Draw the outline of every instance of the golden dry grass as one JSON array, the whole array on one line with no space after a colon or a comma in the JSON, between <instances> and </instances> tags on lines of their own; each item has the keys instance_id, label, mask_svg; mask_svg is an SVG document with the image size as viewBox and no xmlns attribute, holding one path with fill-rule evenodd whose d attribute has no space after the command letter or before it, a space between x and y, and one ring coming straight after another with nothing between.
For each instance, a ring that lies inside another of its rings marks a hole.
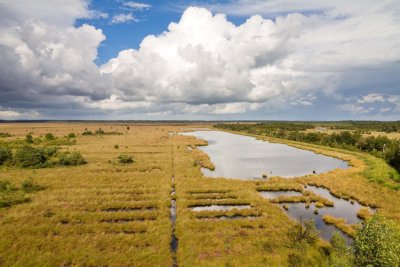
<instances>
[{"instance_id":1,"label":"golden dry grass","mask_svg":"<svg viewBox=\"0 0 400 267\"><path fill-rule=\"evenodd\" d=\"M48 186L46 190L29 195L32 202L0 210L0 265L34 266L89 265L97 266L106 264L116 266L135 264L143 266L149 265L160 266L173 262L169 248L171 232L171 223L169 218L170 182L170 146L163 141L168 139L164 134L162 127L146 127L138 126L133 130L127 130L126 126L113 125L50 124L20 124L0 125L1 129L10 133L16 138L23 138L27 131L33 132L35 137L50 132L60 137L70 132L81 133L86 128L94 130L100 127L108 131L117 130L125 135L105 136L79 136L77 145L63 148L80 151L89 163L85 166L73 167L62 167L32 170L24 169L4 168L0 169L0 179L7 179L17 182L31 175L39 183ZM137 162L131 165L124 165L117 163L117 158L121 153L132 154ZM119 144L119 149L114 149L114 144ZM120 209L113 212L109 209Z\"/></svg>"},{"instance_id":2,"label":"golden dry grass","mask_svg":"<svg viewBox=\"0 0 400 267\"><path fill-rule=\"evenodd\" d=\"M362 134L364 137L368 137L372 136L376 137L380 136L384 136L391 139L399 139L400 137L400 132L392 132L388 133L384 132L372 131L371 132ZM347 131L354 132L350 130L332 129L326 129L325 131L321 131L317 129L313 128L315 129L308 129L305 131L302 132L309 133L323 133L330 134L343 132Z\"/></svg>"},{"instance_id":3,"label":"golden dry grass","mask_svg":"<svg viewBox=\"0 0 400 267\"><path fill-rule=\"evenodd\" d=\"M276 204L262 198L257 190L293 190L302 192L304 184L312 184L325 187L338 196L351 198L379 208L378 212L400 223L400 192L370 181L365 177L366 155L281 140L270 140L348 160L354 166L347 170L337 170L324 174L293 179L271 178L264 181L248 181L202 177L201 166L213 168L210 158L195 147L206 143L189 136L173 135L168 134L211 125L131 124L129 131L125 123L28 123L24 124L0 124L0 132L8 132L14 136L0 141L23 139L28 132L33 132L34 137L50 132L57 136L63 136L71 132L81 133L87 128L93 132L100 127L105 131L118 131L123 135L91 136L78 136L76 145L62 148L63 150L80 151L89 164L77 167L58 167L43 169L0 168L0 179L8 179L18 183L30 175L39 183L47 186L46 190L30 194L31 202L0 210L0 265L35 266L87 265L130 266L171 266L173 257L170 248L172 227L170 219L170 208L171 198L176 199L177 207L176 235L179 240L177 258L179 266L287 266L290 255L298 252L293 248L287 235L288 231L294 224ZM252 208L227 212L213 211L194 212L188 208L195 205L208 205L213 204L249 204ZM305 266L319 266L326 260L323 241L318 246L305 248ZM136 163L130 164L119 164L117 158L120 154L132 155ZM322 199L309 195L308 200L321 201ZM176 190L175 196L170 195L172 185ZM171 178L174 174L174 182L171 186ZM223 215L231 219L220 219Z\"/></svg>"},{"instance_id":4,"label":"golden dry grass","mask_svg":"<svg viewBox=\"0 0 400 267\"><path fill-rule=\"evenodd\" d=\"M357 216L358 217L361 219L365 221L367 220L373 215L370 209L368 208L362 208L358 211Z\"/></svg>"},{"instance_id":5,"label":"golden dry grass","mask_svg":"<svg viewBox=\"0 0 400 267\"><path fill-rule=\"evenodd\" d=\"M380 132L373 131L367 134L363 134L363 136L367 137L371 136L375 136L375 137L379 136L383 136L387 137L391 139L400 139L400 132L390 132L392 133Z\"/></svg>"}]
</instances>

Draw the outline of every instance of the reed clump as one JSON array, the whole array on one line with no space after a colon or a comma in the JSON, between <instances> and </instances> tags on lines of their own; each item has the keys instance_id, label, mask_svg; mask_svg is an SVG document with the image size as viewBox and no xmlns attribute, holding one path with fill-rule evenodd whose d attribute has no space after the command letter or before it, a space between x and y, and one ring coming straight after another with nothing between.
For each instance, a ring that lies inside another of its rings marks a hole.
<instances>
[{"instance_id":1,"label":"reed clump","mask_svg":"<svg viewBox=\"0 0 400 267\"><path fill-rule=\"evenodd\" d=\"M327 214L323 216L323 220L328 224L336 225L334 226L341 230L349 236L353 238L354 238L356 234L357 228L355 225L351 225L346 223L345 219L341 218L338 218Z\"/></svg>"}]
</instances>

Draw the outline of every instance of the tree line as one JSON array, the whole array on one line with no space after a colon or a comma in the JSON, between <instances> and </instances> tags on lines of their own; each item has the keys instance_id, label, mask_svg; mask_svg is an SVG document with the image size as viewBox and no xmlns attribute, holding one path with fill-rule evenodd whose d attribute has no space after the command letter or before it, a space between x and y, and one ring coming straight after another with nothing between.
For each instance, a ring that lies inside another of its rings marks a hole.
<instances>
[{"instance_id":1,"label":"tree line","mask_svg":"<svg viewBox=\"0 0 400 267\"><path fill-rule=\"evenodd\" d=\"M323 132L305 132L305 130L316 127L314 125L307 123L293 123L275 122L273 123L245 124L219 124L214 126L221 129L246 132L250 134L267 135L273 137L290 140L326 146L345 149L349 150L366 152L383 159L400 173L400 139L390 139L385 136L364 136L360 130L335 132L330 134Z\"/></svg>"}]
</instances>

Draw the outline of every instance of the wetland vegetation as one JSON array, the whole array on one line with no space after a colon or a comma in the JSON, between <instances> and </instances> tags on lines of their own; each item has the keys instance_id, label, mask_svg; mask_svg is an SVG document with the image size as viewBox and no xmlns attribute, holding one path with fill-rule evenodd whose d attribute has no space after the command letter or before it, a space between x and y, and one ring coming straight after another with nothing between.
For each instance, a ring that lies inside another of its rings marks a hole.
<instances>
[{"instance_id":1,"label":"wetland vegetation","mask_svg":"<svg viewBox=\"0 0 400 267\"><path fill-rule=\"evenodd\" d=\"M350 168L335 168L313 174L311 170L290 179L271 175L264 178L243 180L208 177L202 173L203 168L219 170L219 163L201 149L213 143L193 136L176 134L194 129L212 128L213 124L175 123L132 123L116 122L66 123L0 123L0 132L9 134L0 139L0 256L0 265L9 266L272 266L399 266L400 184L393 175L399 175L380 155L352 148L278 138L264 132L250 131L252 125L245 124L246 130L225 125L224 130L252 136L271 143L284 144L294 148L348 162ZM304 122L286 126L282 123L282 127L304 131ZM370 128L361 123L364 131L383 130L373 123Z\"/></svg>"}]
</instances>

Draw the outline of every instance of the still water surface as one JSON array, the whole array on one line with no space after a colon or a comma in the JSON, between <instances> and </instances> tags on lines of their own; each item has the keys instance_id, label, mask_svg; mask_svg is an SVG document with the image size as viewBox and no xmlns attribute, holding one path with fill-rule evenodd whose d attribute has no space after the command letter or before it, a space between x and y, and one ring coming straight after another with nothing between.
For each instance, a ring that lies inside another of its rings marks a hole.
<instances>
[{"instance_id":1,"label":"still water surface","mask_svg":"<svg viewBox=\"0 0 400 267\"><path fill-rule=\"evenodd\" d=\"M334 232L340 232L345 239L348 245L352 243L352 239L347 236L334 226L326 223L322 220L324 215L331 215L335 217L345 219L347 224L358 224L362 222L357 216L358 211L362 208L368 208L355 201L351 201L335 197L327 189L313 186L308 186L305 189L325 198L333 202L335 206L331 207L316 208L314 203L307 208L305 203L293 203L279 204L286 213L293 219L314 220L317 229L321 232L321 236L326 240L330 240ZM303 193L291 191L278 191L274 192L268 191L259 192L263 198L272 199L282 196L301 196ZM283 209L283 205L287 206L289 210ZM318 208L318 214L313 213ZM370 209L373 214L374 210Z\"/></svg>"},{"instance_id":2,"label":"still water surface","mask_svg":"<svg viewBox=\"0 0 400 267\"><path fill-rule=\"evenodd\" d=\"M324 173L339 168L343 169L348 168L347 162L338 159L291 147L287 145L266 142L258 140L252 137L245 136L219 131L196 131L183 134L189 135L208 141L208 146L197 147L208 155L215 166L214 172L203 168L203 175L210 177L220 177L246 179L262 178L264 174L268 176L279 176L289 178L302 176L314 173Z\"/></svg>"}]
</instances>

